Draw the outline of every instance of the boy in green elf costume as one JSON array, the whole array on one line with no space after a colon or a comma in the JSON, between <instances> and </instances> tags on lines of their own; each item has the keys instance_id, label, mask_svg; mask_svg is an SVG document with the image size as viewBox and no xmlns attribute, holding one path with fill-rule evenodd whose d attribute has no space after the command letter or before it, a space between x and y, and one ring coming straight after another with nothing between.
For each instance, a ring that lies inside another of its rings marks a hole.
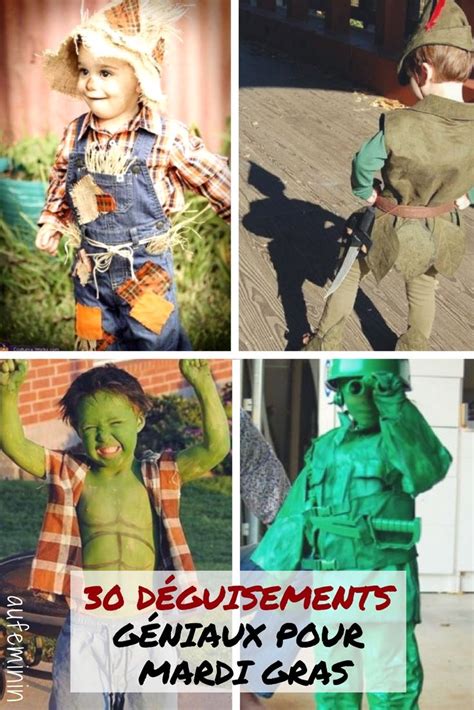
<instances>
[{"instance_id":1,"label":"boy in green elf costume","mask_svg":"<svg viewBox=\"0 0 474 710\"><path fill-rule=\"evenodd\" d=\"M138 434L144 426L146 414L151 405L139 382L124 370L112 365L96 367L80 375L70 386L60 403L63 418L74 427L81 440L83 453L49 450L25 438L18 410L18 394L27 372L25 361L5 360L0 365L0 449L20 467L48 484L48 501L30 580L30 587L51 597L70 594L70 572L74 570L116 570L195 569L179 518L180 483L201 476L219 463L229 451L229 434L227 418L207 362L202 360L180 360L181 373L194 388L201 407L203 423L203 441L180 452L148 453L140 462L135 455ZM53 667L53 689L49 707L53 710L125 707L138 709L157 706L156 696L143 694L112 694L112 698L98 694L72 694L69 689L70 663L70 621L68 617L58 640ZM160 699L159 707L173 708L177 702L173 693Z\"/></svg>"},{"instance_id":2,"label":"boy in green elf costume","mask_svg":"<svg viewBox=\"0 0 474 710\"><path fill-rule=\"evenodd\" d=\"M396 350L427 350L435 314L435 294L438 273L451 278L461 262L465 249L465 239L459 212L474 202L474 104L464 104L462 94L463 84L470 76L474 46L471 29L464 13L454 0L439 0L427 3L418 28L406 46L398 66L399 81L408 84L419 101L414 106L382 116L380 131L363 145L353 161L351 182L354 194L377 208L370 251L356 259L343 282L328 298L316 335L308 334L304 339L304 350L340 350L345 323L352 311L361 279L371 270L378 283L394 266L404 276L408 305L408 330L398 338ZM374 188L374 174L380 170L383 178L383 191Z\"/></svg>"},{"instance_id":3,"label":"boy in green elf costume","mask_svg":"<svg viewBox=\"0 0 474 710\"><path fill-rule=\"evenodd\" d=\"M419 710L418 700L422 689L423 673L414 631L420 620L420 598L415 544L418 528L415 517L415 497L437 484L447 474L452 458L417 408L405 395L410 386L409 365L407 360L351 359L334 359L330 363L326 380L327 387L335 392L334 403L341 407L340 426L315 439L306 454L304 467L296 479L275 520L268 530L250 559L263 570L397 570L406 572L406 692L391 693L375 692L366 694L370 710ZM356 692L316 693L317 710L361 710L362 694Z\"/></svg>"}]
</instances>

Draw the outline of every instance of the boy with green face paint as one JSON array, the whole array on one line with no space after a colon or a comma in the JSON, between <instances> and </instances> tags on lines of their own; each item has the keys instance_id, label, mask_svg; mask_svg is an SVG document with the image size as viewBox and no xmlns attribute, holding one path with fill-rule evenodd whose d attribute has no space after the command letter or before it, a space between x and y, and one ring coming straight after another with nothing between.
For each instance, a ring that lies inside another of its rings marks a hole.
<instances>
[{"instance_id":1,"label":"boy with green face paint","mask_svg":"<svg viewBox=\"0 0 474 710\"><path fill-rule=\"evenodd\" d=\"M407 44L398 67L399 82L410 86L418 101L414 106L382 115L380 131L363 144L353 160L351 182L354 195L377 207L369 253L360 253L342 283L328 298L316 334L304 337L304 350L323 351L340 350L346 322L352 311L361 279L371 270L379 283L394 266L403 275L408 303L408 328L398 339L396 351L430 350L429 342L435 314L435 295L438 273L451 278L460 264L465 250L465 239L460 212L474 202L474 105L463 103L463 83L470 77L474 47L470 26L461 8L452 0L429 0L426 4L418 28ZM380 170L384 187L381 194L374 176Z\"/></svg>"},{"instance_id":2,"label":"boy with green face paint","mask_svg":"<svg viewBox=\"0 0 474 710\"><path fill-rule=\"evenodd\" d=\"M423 675L414 632L415 625L420 622L419 590L415 543L410 541L410 530L416 531L414 498L444 478L452 459L419 411L407 398L405 393L410 387L408 362L403 360L370 360L331 360L326 385L335 392L334 402L345 409L339 414L340 426L315 439L305 457L305 466L294 483L277 517L252 556L253 563L266 570L398 570L407 572L407 656L405 693L368 693L370 710L417 710ZM317 693L317 710L360 710L362 693ZM385 531L379 530L380 520L384 521ZM348 536L342 533L345 523L348 527ZM395 532L405 527L408 533ZM353 536L355 524L359 535ZM330 522L337 523L331 531Z\"/></svg>"},{"instance_id":3,"label":"boy with green face paint","mask_svg":"<svg viewBox=\"0 0 474 710\"><path fill-rule=\"evenodd\" d=\"M179 365L183 375L194 388L201 406L203 421L203 441L175 455L170 452L148 455L140 462L135 456L138 434L143 427L150 402L136 378L114 366L96 367L78 377L60 402L63 418L72 425L81 439L84 455L48 450L25 438L18 411L18 394L27 372L26 362L4 360L0 369L0 448L20 467L35 476L46 479L49 486L49 498L29 586L50 595L69 594L69 572L74 569L113 570L193 569L192 560L179 519L179 497L180 483L200 476L218 464L229 451L229 433L226 415L206 361L182 360ZM103 699L69 693L69 620L59 639L53 672L53 692L49 708L83 708L103 707ZM147 700L138 694L128 707L145 708Z\"/></svg>"}]
</instances>

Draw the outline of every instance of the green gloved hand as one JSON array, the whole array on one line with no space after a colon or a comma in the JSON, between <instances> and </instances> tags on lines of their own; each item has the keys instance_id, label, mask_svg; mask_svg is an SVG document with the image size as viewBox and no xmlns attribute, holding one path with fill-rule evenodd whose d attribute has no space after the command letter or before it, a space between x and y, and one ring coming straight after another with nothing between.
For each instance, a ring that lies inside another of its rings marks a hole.
<instances>
[{"instance_id":1,"label":"green gloved hand","mask_svg":"<svg viewBox=\"0 0 474 710\"><path fill-rule=\"evenodd\" d=\"M399 376L395 374L386 372L379 372L363 378L365 384L372 387L373 393L373 400L380 414L383 419L396 419L400 414L401 408L406 400L405 385Z\"/></svg>"}]
</instances>

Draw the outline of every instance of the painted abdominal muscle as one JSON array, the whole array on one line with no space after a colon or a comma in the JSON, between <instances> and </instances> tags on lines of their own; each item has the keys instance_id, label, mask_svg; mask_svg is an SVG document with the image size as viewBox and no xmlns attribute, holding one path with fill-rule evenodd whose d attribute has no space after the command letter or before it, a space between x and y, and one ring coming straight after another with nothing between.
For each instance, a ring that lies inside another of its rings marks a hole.
<instances>
[{"instance_id":1,"label":"painted abdominal muscle","mask_svg":"<svg viewBox=\"0 0 474 710\"><path fill-rule=\"evenodd\" d=\"M81 526L81 534L83 549L83 568L90 570L153 570L155 566L155 545L153 537L153 525L141 526L123 518L118 514L115 519L106 523L87 524L82 521Z\"/></svg>"}]
</instances>

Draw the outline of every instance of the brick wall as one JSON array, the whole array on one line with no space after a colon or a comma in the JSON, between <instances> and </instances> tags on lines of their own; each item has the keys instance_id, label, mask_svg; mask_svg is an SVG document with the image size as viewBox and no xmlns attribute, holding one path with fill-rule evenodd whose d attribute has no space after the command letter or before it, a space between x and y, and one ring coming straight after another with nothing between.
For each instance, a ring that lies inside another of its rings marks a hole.
<instances>
[{"instance_id":1,"label":"brick wall","mask_svg":"<svg viewBox=\"0 0 474 710\"><path fill-rule=\"evenodd\" d=\"M23 425L27 426L59 418L57 404L69 385L77 376L97 363L97 360L86 359L80 360L47 359L30 361L28 374L20 395L20 414ZM178 391L188 386L179 371L178 360L126 360L117 364L138 379L147 393L156 396ZM219 386L232 380L232 360L211 360L211 368L215 379Z\"/></svg>"}]
</instances>

